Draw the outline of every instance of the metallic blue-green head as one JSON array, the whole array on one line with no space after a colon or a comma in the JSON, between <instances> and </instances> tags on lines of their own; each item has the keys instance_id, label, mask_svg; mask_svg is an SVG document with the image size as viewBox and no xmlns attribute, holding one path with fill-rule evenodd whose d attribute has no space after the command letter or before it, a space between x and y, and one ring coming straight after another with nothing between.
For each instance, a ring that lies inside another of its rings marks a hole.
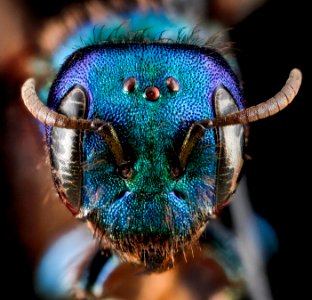
<instances>
[{"instance_id":1,"label":"metallic blue-green head","mask_svg":"<svg viewBox=\"0 0 312 300\"><path fill-rule=\"evenodd\" d=\"M105 128L97 130L83 130L48 127L48 142L54 177L60 196L74 214L90 223L103 241L103 245L115 249L120 255L131 261L144 262L149 269L160 270L167 268L184 248L198 238L208 221L226 203L233 192L242 163L242 125L205 129L200 122L243 109L242 97L237 78L221 55L211 49L190 45L154 43L105 43L80 49L71 55L63 65L50 90L48 106L59 113L71 117L103 123Z\"/></svg>"}]
</instances>

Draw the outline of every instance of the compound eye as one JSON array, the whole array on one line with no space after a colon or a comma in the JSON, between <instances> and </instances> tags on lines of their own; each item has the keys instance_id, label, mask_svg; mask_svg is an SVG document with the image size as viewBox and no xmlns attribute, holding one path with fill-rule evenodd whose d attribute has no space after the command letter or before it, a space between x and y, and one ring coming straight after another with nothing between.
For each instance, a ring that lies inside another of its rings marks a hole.
<instances>
[{"instance_id":1,"label":"compound eye","mask_svg":"<svg viewBox=\"0 0 312 300\"><path fill-rule=\"evenodd\" d=\"M168 77L166 80L166 84L169 91L172 92L178 92L180 90L180 86L179 82L176 78L172 77Z\"/></svg>"},{"instance_id":2,"label":"compound eye","mask_svg":"<svg viewBox=\"0 0 312 300\"><path fill-rule=\"evenodd\" d=\"M126 79L125 79L123 83L123 92L128 93L134 92L136 87L137 81L134 77L130 77Z\"/></svg>"},{"instance_id":3,"label":"compound eye","mask_svg":"<svg viewBox=\"0 0 312 300\"><path fill-rule=\"evenodd\" d=\"M83 149L83 131L75 129L71 129L52 127L50 134L50 146L49 148L52 167L54 171L54 180L59 194L66 205L73 214L77 214L80 208L83 190L83 171L81 167L82 163ZM87 116L88 102L86 91L81 86L77 85L62 99L56 111L68 117L82 119Z\"/></svg>"},{"instance_id":4,"label":"compound eye","mask_svg":"<svg viewBox=\"0 0 312 300\"><path fill-rule=\"evenodd\" d=\"M218 139L217 143L218 145L218 163L217 170L218 170L216 182L216 202L219 207L224 206L234 192L237 185L238 178L243 162L242 155L243 157L244 128L242 124L231 126L223 126L217 127L218 131L217 135ZM238 112L239 108L235 100L228 90L221 86L216 89L214 97L214 101L216 117L220 117Z\"/></svg>"}]
</instances>

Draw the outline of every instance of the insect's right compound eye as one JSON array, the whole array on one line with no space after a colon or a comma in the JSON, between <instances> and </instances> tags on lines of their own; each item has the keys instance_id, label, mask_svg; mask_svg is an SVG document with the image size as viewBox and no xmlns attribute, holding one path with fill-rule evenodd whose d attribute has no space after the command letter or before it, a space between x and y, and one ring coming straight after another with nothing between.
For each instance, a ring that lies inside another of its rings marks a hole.
<instances>
[{"instance_id":1,"label":"insect's right compound eye","mask_svg":"<svg viewBox=\"0 0 312 300\"><path fill-rule=\"evenodd\" d=\"M51 128L50 141L50 155L52 168L54 176L54 180L60 197L73 214L75 214L79 211L82 194L82 190L83 174L81 165L82 161L82 143L83 131L75 129L54 128ZM57 112L72 118L85 118L87 114L87 97L85 91L81 86L75 86L61 101L57 109Z\"/></svg>"},{"instance_id":2,"label":"insect's right compound eye","mask_svg":"<svg viewBox=\"0 0 312 300\"><path fill-rule=\"evenodd\" d=\"M230 197L234 192L237 184L237 180L243 163L242 155L244 138L244 129L243 125L239 124L238 125L228 126L222 126L218 127L218 163L216 181L216 205L222 208L228 201ZM222 86L215 91L214 100L216 115L218 117L235 113L239 110L237 105L232 95Z\"/></svg>"}]
</instances>

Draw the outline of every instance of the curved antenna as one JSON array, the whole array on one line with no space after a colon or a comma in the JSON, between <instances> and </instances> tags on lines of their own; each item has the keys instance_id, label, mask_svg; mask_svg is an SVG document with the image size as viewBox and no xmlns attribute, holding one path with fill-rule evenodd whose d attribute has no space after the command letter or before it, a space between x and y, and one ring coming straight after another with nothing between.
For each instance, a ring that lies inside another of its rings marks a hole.
<instances>
[{"instance_id":1,"label":"curved antenna","mask_svg":"<svg viewBox=\"0 0 312 300\"><path fill-rule=\"evenodd\" d=\"M55 127L71 129L90 129L95 126L93 121L82 119L71 118L64 115L58 113L54 111L42 103L37 94L35 88L35 81L32 77L23 84L22 89L22 98L26 107L30 111L33 116L46 125Z\"/></svg>"},{"instance_id":2,"label":"curved antenna","mask_svg":"<svg viewBox=\"0 0 312 300\"><path fill-rule=\"evenodd\" d=\"M290 73L289 77L286 83L280 91L274 96L266 101L254 106L248 108L239 112L219 117L209 120L203 120L199 122L202 125L207 128L213 127L233 125L237 124L248 123L256 121L260 119L264 119L277 113L289 105L293 100L297 94L299 90L301 84L302 78L302 72L298 69L293 69Z\"/></svg>"},{"instance_id":3,"label":"curved antenna","mask_svg":"<svg viewBox=\"0 0 312 300\"><path fill-rule=\"evenodd\" d=\"M42 103L36 92L35 87L35 79L30 78L23 84L22 89L22 98L26 107L30 111L33 116L46 125L54 127L70 129L91 130L103 136L114 156L118 167L124 167L127 163L124 158L124 153L116 132L111 123L104 121L100 120L96 120L78 119L65 116L54 111Z\"/></svg>"}]
</instances>

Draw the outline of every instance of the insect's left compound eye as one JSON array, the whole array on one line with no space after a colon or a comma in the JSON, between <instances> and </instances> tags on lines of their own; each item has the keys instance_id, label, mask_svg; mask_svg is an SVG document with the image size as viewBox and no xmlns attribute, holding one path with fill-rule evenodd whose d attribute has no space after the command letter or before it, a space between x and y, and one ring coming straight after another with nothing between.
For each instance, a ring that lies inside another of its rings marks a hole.
<instances>
[{"instance_id":1,"label":"insect's left compound eye","mask_svg":"<svg viewBox=\"0 0 312 300\"><path fill-rule=\"evenodd\" d=\"M51 130L50 139L50 154L55 183L59 194L62 199L71 212L75 214L79 212L80 203L82 195L82 175L83 173L81 168L82 162L82 142L83 130L67 129L53 127ZM87 111L87 99L86 94L81 86L76 86L61 100L57 110L58 113L74 118L85 118Z\"/></svg>"},{"instance_id":2,"label":"insect's left compound eye","mask_svg":"<svg viewBox=\"0 0 312 300\"><path fill-rule=\"evenodd\" d=\"M136 87L137 82L135 78L134 77L130 77L126 79L125 79L123 83L123 91L126 93L134 92Z\"/></svg>"},{"instance_id":3,"label":"insect's left compound eye","mask_svg":"<svg viewBox=\"0 0 312 300\"><path fill-rule=\"evenodd\" d=\"M180 86L179 82L176 78L172 77L168 77L166 80L166 84L169 91L172 92L178 92L180 90Z\"/></svg>"}]
</instances>

